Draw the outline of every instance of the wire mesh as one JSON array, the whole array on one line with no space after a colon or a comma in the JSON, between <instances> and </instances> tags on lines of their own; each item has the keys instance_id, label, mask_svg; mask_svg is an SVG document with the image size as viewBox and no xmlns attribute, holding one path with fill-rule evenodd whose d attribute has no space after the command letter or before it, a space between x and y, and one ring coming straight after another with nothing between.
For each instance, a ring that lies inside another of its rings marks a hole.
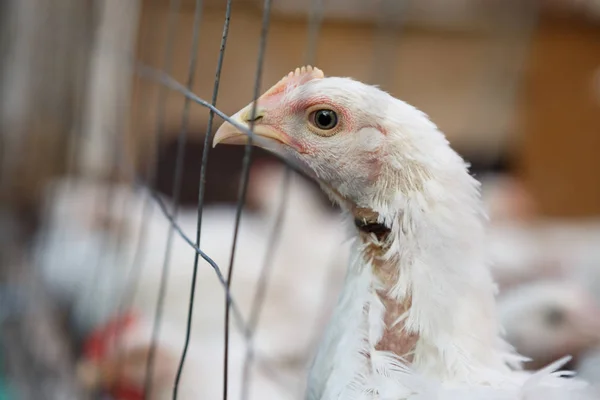
<instances>
[{"instance_id":1,"label":"wire mesh","mask_svg":"<svg viewBox=\"0 0 600 400\"><path fill-rule=\"evenodd\" d=\"M233 270L242 212L247 193L252 151L252 136L250 136L245 149L245 153L243 158L242 175L240 183L238 205L236 211L235 224L227 280L227 287L230 288L233 275ZM251 109L250 126L250 131L254 130L256 110L257 110L257 100L260 94L260 91L267 37L269 27L271 8L271 0L265 0L263 6L263 13L259 49L257 59L257 70L254 83L253 104ZM229 342L230 298L226 295L225 322L224 372L223 389L223 400L228 399L228 380Z\"/></svg>"},{"instance_id":2,"label":"wire mesh","mask_svg":"<svg viewBox=\"0 0 600 400\"><path fill-rule=\"evenodd\" d=\"M147 184L151 190L153 199L170 223L170 233L167 245L157 312L154 320L155 325L152 343L152 349L156 348L156 338L160 323L162 302L168 273L169 250L172 244L172 232L179 234L195 251L185 340L177 373L173 387L173 398L176 399L190 341L192 327L199 256L208 262L215 271L225 291L225 318L223 399L228 398L228 359L230 320L230 311L249 342L251 338L251 330L246 325L237 306L233 300L230 291L236 247L242 211L247 189L252 147L251 142L247 145L243 161L243 168L239 191L239 199L236 215L228 274L226 280L217 264L199 248L200 243L207 168L210 142L215 114L233 123L226 115L216 108L221 74L228 36L232 5L232 0L227 1L220 48L215 77L211 104L193 94L192 86L198 47L198 39L202 5L201 1L197 0L195 5L192 47L192 58L190 62L188 85L184 87L169 76L169 63L172 58L173 39L176 22L175 14L179 13L180 3L176 0L172 0L170 4L166 46L163 71L159 71L138 62L135 66L140 76L156 80L162 84L159 96L159 108L154 146L159 146L165 105L164 100L166 96L165 88L176 90L185 96L184 121L179 137L178 167L176 167L173 194L175 208L171 214L152 186L155 175L155 168L159 161L157 156L153 170L149 172ZM200 181L198 199L198 210L196 236L195 242L188 238L176 222L178 197L183 156L182 152L185 141L190 100L207 107L210 111L200 170ZM255 81L254 100L259 97L262 72L270 15L271 1L265 0L263 7L263 17ZM146 371L145 393L149 393L152 388L151 375L153 360L150 355ZM141 250L136 255L136 270L139 274ZM252 138L252 125L250 130L240 127ZM250 343L247 348L252 355L252 347ZM273 234L277 237L277 223ZM142 225L140 232L145 231ZM147 221L145 216L141 222Z\"/></svg>"},{"instance_id":3,"label":"wire mesh","mask_svg":"<svg viewBox=\"0 0 600 400\"><path fill-rule=\"evenodd\" d=\"M209 111L208 123L201 162L197 212L196 242L196 246L200 246L202 219L206 179L206 173L208 160L210 139L212 134L214 119L214 111ZM179 365L173 391L173 398L176 399L190 341L194 306L196 291L196 283L198 272L199 255L197 252L194 257L193 271L190 292L190 297L188 311L185 342ZM227 1L220 48L216 70L211 103L215 107L218 98L219 86L229 29L229 23L231 18L232 0ZM226 299L230 293L226 292Z\"/></svg>"},{"instance_id":4,"label":"wire mesh","mask_svg":"<svg viewBox=\"0 0 600 400\"><path fill-rule=\"evenodd\" d=\"M230 344L231 318L243 336L245 343L241 388L242 400L249 399L251 384L251 369L255 364L268 373L272 379L286 387L275 368L256 354L254 345L255 333L259 325L283 223L286 216L291 174L295 166L285 159L286 172L281 183L274 221L258 278L256 293L251 302L247 320L243 315L231 292L238 241L252 158L253 122L249 129L241 126L236 126L250 137L243 158L228 267L225 271L211 256L201 249L201 245L208 162L215 115L235 125L228 115L217 108L217 103L232 13L232 0L226 0L223 26L211 99L207 101L193 92L199 63L203 61L199 55L199 47L204 1L193 0L193 20L186 82L181 84L173 77L177 29L184 0L169 0L162 65L158 68L138 60L130 54L131 69L138 79L156 83L159 89L155 108L156 112L153 128L152 151L154 159L143 176L134 176L135 183L148 189L150 194L143 203L135 250L125 281L133 283L119 303L118 314L123 316L132 303L137 291L136 285L143 270L147 250L146 233L155 208L165 217L169 224L162 261L159 286L152 323L151 344L145 367L144 393L151 393L154 385L152 372L156 366L157 345L164 314L164 304L169 278L174 239L179 236L194 252L185 325L185 337L172 387L172 398L177 399L180 394L181 379L185 369L192 337L194 308L198 298L197 287L198 274L203 259L213 270L225 294L223 374L222 398L230 398ZM195 103L209 110L202 157L199 163L200 174L195 238L190 237L178 222L184 152L189 133L191 107ZM165 133L168 94L174 92L184 99L177 139L177 163L174 171L171 190L172 207L168 206L156 190L156 176L160 158L159 149ZM393 62L390 49L397 39L406 2L386 0L381 2L381 15L377 24L377 39L373 55L376 80L384 85L393 80ZM308 21L307 46L304 52L305 65L315 63L326 0L311 0ZM272 0L263 0L262 16L252 100L256 100L260 93L266 47L269 34ZM115 159L110 162L114 168L127 168L126 176L136 169L130 165L123 167L122 143L118 138L118 132L108 132L112 135ZM96 198L97 212L109 212L118 206L113 190L109 190L104 197ZM152 20L141 34L147 44L157 42L158 30L152 28L157 22ZM143 95L135 112L154 105ZM88 282L91 288L102 271L98 266ZM103 248L118 247L121 241L117 236L111 243L102 243ZM121 215L131 212L123 203ZM203 69L210 69L209 65L199 65ZM256 102L251 113L256 113Z\"/></svg>"},{"instance_id":5,"label":"wire mesh","mask_svg":"<svg viewBox=\"0 0 600 400\"><path fill-rule=\"evenodd\" d=\"M164 300L168 277L170 257L173 239L175 231L172 225L169 229L160 285L153 330L152 342L149 354L146 375L145 393L151 393L152 385L152 373L156 348L156 343L159 331L163 310ZM186 98L182 115L181 128L178 140L177 153L177 164L174 172L174 176L172 194L174 205L172 212L173 218L176 218L179 210L179 199L181 188L181 181L183 161L184 156L183 151L185 145L189 118L190 100ZM198 45L200 28L201 14L202 9L200 0L196 0L194 16L194 26L192 36L192 45L190 50L191 54L188 71L187 89L192 91L196 70L196 64L198 56ZM173 15L179 12L180 1L171 1L170 19L169 35L173 34L176 21ZM169 53L172 51L172 41L167 47ZM169 54L166 57L170 63L173 55ZM160 134L160 127L156 132ZM158 143L161 137L157 137Z\"/></svg>"},{"instance_id":6,"label":"wire mesh","mask_svg":"<svg viewBox=\"0 0 600 400\"><path fill-rule=\"evenodd\" d=\"M235 262L236 247L244 202L246 195L251 160L253 127L236 126L250 137L246 146L243 161L230 257L226 278L219 266L207 255L200 248L207 165L215 115L235 125L237 124L216 107L231 18L232 0L227 0L220 47L211 101L207 101L194 94L192 86L198 47L198 39L202 2L195 1L193 35L188 82L184 85L176 81L170 74L170 64L176 18L180 5L177 0L171 0L164 61L162 71L141 63L135 63L135 69L140 77L152 80L160 85L159 108L156 126L155 146L160 143L165 103L166 89L174 90L185 97L182 127L179 134L178 167L183 159L183 145L186 139L187 117L190 101L209 109L209 116L200 168L196 236L194 241L188 237L177 223L177 204L181 169L176 167L172 192L175 207L171 212L153 190L152 197L155 203L170 222L170 231L182 237L195 251L186 326L186 336L173 389L173 399L177 398L181 378L185 365L192 330L194 305L196 298L196 283L200 257L208 262L217 275L225 293L225 312L223 368L223 399L228 399L230 311L246 339L246 352L243 366L242 399L248 399L250 384L250 369L255 359L253 348L253 336L260 319L260 315L279 234L284 217L291 170L296 168L286 160L287 169L283 180L270 242L271 246L267 250L258 282L258 288L250 308L249 318L245 322L230 292ZM377 25L378 39L373 59L377 61L373 68L379 81L391 79L393 61L388 63L390 42L384 40L398 33L406 2L382 1L381 6L381 16ZM310 7L308 37L308 46L305 52L306 64L313 64L316 57L316 50L324 5L322 0L313 0ZM257 99L260 93L262 71L270 18L271 1L266 0L263 5L261 31L257 61L257 70L254 81L253 101ZM165 255L161 289L167 280L169 254L172 238L170 234ZM161 317L161 300L165 293L161 290L155 321L155 332L157 332ZM148 359L147 376L151 377L152 359ZM146 390L150 391L152 382L148 378Z\"/></svg>"}]
</instances>

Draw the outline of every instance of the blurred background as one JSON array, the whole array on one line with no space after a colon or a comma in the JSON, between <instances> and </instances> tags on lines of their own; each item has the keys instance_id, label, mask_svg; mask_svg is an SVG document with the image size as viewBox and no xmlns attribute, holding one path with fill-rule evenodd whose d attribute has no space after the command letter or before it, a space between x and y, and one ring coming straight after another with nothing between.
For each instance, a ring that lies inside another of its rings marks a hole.
<instances>
[{"instance_id":1,"label":"blurred background","mask_svg":"<svg viewBox=\"0 0 600 400\"><path fill-rule=\"evenodd\" d=\"M0 10L0 399L172 398L176 378L179 398L220 399L225 385L231 398L302 398L306 368L322 328L337 297L345 271L348 232L331 203L311 184L259 149L253 149L246 200L237 231L236 217L245 148L223 145L208 152L203 186L200 182L205 141L223 121L192 98L194 94L230 116L252 100L259 70L259 92L263 92L294 68L308 63L320 67L326 75L347 76L376 85L427 113L466 160L483 186L483 197L490 216L488 249L499 288L498 305L508 340L538 368L568 353L574 357L570 366L587 379L600 383L600 2L596 0L272 0L43 0L4 0ZM212 258L225 278L233 265L231 293L235 302L231 317L228 381L223 378L225 296L223 280L190 243ZM189 344L184 367L179 368L185 341ZM192 312L189 304L192 281L196 284ZM234 259L230 256L236 230L238 239ZM199 193L204 211L198 216Z\"/></svg>"}]
</instances>

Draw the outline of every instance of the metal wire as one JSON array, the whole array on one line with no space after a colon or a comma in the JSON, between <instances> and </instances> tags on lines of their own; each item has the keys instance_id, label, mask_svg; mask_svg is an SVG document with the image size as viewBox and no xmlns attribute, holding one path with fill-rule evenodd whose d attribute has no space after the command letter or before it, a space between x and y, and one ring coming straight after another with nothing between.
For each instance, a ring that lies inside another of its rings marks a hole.
<instances>
[{"instance_id":1,"label":"metal wire","mask_svg":"<svg viewBox=\"0 0 600 400\"><path fill-rule=\"evenodd\" d=\"M206 182L207 166L214 119L214 111L210 109L201 163L197 211L196 247L200 247L203 208ZM192 278L186 328L186 334L184 346L179 365L173 391L173 399L177 399L179 385L190 342L192 326L194 304L198 270L199 254L195 253L194 260ZM226 5L225 18L215 76L211 105L216 106L222 68L229 30L229 24L231 16L231 8L232 0L228 0ZM229 291L226 291L226 296L230 297Z\"/></svg>"},{"instance_id":2,"label":"metal wire","mask_svg":"<svg viewBox=\"0 0 600 400\"><path fill-rule=\"evenodd\" d=\"M144 391L147 394L151 393L152 375L152 371L164 305L169 271L171 250L175 231L173 224L170 224L168 234L162 270L153 329L151 345L147 362L146 375L146 381ZM177 146L177 159L174 174L174 180L172 190L173 205L172 218L176 220L179 209L179 200L181 189L185 144L187 140L187 131L189 120L190 99L186 98L184 104L182 115L181 126ZM191 55L188 70L187 89L191 90L193 86L196 72L196 65L198 56L199 42L199 36L202 6L201 0L196 0L194 16L194 20L192 36ZM177 12L181 2L177 1Z\"/></svg>"},{"instance_id":3,"label":"metal wire","mask_svg":"<svg viewBox=\"0 0 600 400\"><path fill-rule=\"evenodd\" d=\"M251 340L253 340L266 296L269 279L273 266L276 251L279 245L280 233L283 226L287 202L289 197L290 180L292 173L292 169L286 165L285 172L281 186L280 197L278 203L274 225L268 242L270 245L267 249L262 269L261 269L254 297L251 304L250 314L248 324L252 335ZM308 41L305 58L305 64L310 65L314 64L316 58L317 42L321 26L323 15L323 0L312 0L308 24L308 30L307 39ZM250 372L255 356L252 346L247 346L243 365L242 386L242 391L241 396L242 400L247 400L250 392Z\"/></svg>"},{"instance_id":4,"label":"metal wire","mask_svg":"<svg viewBox=\"0 0 600 400\"><path fill-rule=\"evenodd\" d=\"M194 241L187 236L176 221L174 216L168 212L167 207L156 192L152 192L151 195L153 199L159 207L160 210L167 219L173 228L183 240L187 242L196 252L202 258L214 269L218 279L225 289L226 295L229 299L234 316L234 317L238 322L240 330L243 332L244 336L249 336L249 331L240 311L239 308L232 297L230 291L227 289L226 280L220 268L208 255L195 245Z\"/></svg>"},{"instance_id":5,"label":"metal wire","mask_svg":"<svg viewBox=\"0 0 600 400\"><path fill-rule=\"evenodd\" d=\"M124 317L127 311L131 306L137 293L138 287L139 277L141 273L145 252L143 249L148 229L148 223L151 219L153 214L153 203L151 197L146 197L143 203L141 213L141 218L137 234L137 239L130 268L127 271L126 282L130 285L129 290L124 293L119 305L117 313L118 320ZM140 34L140 37L144 38L146 43L153 43L156 36L156 30L148 27L154 27L159 23L151 16L150 22ZM145 186L151 189L155 186L156 170L155 163L150 163L147 169L145 179L140 186ZM150 109L150 96L140 96L140 100L139 104L135 109L137 116L136 120L141 120L142 111ZM117 376L119 376L123 363L122 338L120 335L115 338L116 342L117 356L119 360L117 364ZM131 177L135 182L137 178L134 166L125 159L121 166L124 170L125 176ZM161 105L159 100L158 110L160 115L161 109L164 109L164 105ZM138 76L138 83L142 81L142 78ZM134 59L132 54L130 60Z\"/></svg>"},{"instance_id":6,"label":"metal wire","mask_svg":"<svg viewBox=\"0 0 600 400\"><path fill-rule=\"evenodd\" d=\"M226 283L226 280L220 268L215 261L211 258L203 251L195 245L193 240L187 236L171 214L162 200L156 192L151 192L152 199L156 202L160 210L181 238L201 257L212 267L216 274L219 281L223 287L226 295L229 299L230 305L234 320L237 324L244 337L247 341L247 346L253 345L248 342L251 333L247 325L244 321L242 314ZM265 363L259 360L264 371L267 372L273 381L280 384L279 378L275 378L279 373Z\"/></svg>"},{"instance_id":7,"label":"metal wire","mask_svg":"<svg viewBox=\"0 0 600 400\"><path fill-rule=\"evenodd\" d=\"M530 50L534 32L539 22L540 3L527 0L521 3L517 3L512 6L502 7L493 14L492 21L494 28L495 45L486 49L487 53L486 62L481 75L476 97L484 99L491 97L514 105L518 99L519 93L525 87L521 84L525 74L518 72L526 69L527 55ZM487 108L473 115L469 115L473 125L481 127L486 125L494 117L490 114L491 110ZM507 75L504 69L499 67L506 59L512 59L514 72ZM494 154L489 155L495 159L502 157L503 146L495 146ZM494 92L490 92L491 85L487 82L502 82L492 87ZM516 107L512 107L513 113L516 111ZM482 132L483 135L489 132Z\"/></svg>"},{"instance_id":8,"label":"metal wire","mask_svg":"<svg viewBox=\"0 0 600 400\"><path fill-rule=\"evenodd\" d=\"M203 99L194 93L188 90L179 82L167 74L155 68L143 63L136 63L136 70L139 76L159 83L165 87L175 91L190 99L196 103L214 112L215 114L231 124L242 133L246 134L250 138L254 138L254 133L247 127L230 118L229 116L207 101ZM292 169L297 173L308 179L312 178L307 175L305 171L288 159L274 153L272 155L288 167Z\"/></svg>"},{"instance_id":9,"label":"metal wire","mask_svg":"<svg viewBox=\"0 0 600 400\"><path fill-rule=\"evenodd\" d=\"M230 288L232 279L236 248L242 211L245 201L248 183L252 149L252 141L253 137L249 136L248 141L245 147L245 152L242 163L243 167L240 184L238 204L236 211L234 233L227 280L227 287ZM263 11L260 40L257 61L257 69L256 73L250 123L250 131L254 130L257 102L260 92L267 36L270 22L271 0L265 0L263 4ZM223 400L227 400L228 394L228 369L229 347L229 322L230 304L229 297L226 297L225 306L224 368L223 369Z\"/></svg>"},{"instance_id":10,"label":"metal wire","mask_svg":"<svg viewBox=\"0 0 600 400\"><path fill-rule=\"evenodd\" d=\"M253 132L245 126L241 125L211 104L190 91L170 76L142 63L138 63L137 69L140 76L159 82L165 87L176 91L200 105L205 107L212 111L217 115L233 125L248 136L252 136ZM173 224L175 229L186 242L195 249L198 254L211 265L216 272L220 282L223 286L232 303L234 297L230 294L220 268L212 259L197 246L195 245L193 240L186 236L183 231L169 213L166 206L155 192L151 192L151 196L156 202L167 219ZM306 177L306 174L294 164L288 163L287 166L299 174ZM249 331L245 324L240 322L240 328L245 336L249 336ZM282 158L282 162L286 163L288 161ZM145 182L139 181L140 186Z\"/></svg>"},{"instance_id":11,"label":"metal wire","mask_svg":"<svg viewBox=\"0 0 600 400\"><path fill-rule=\"evenodd\" d=\"M259 277L254 297L252 301L248 324L252 341L257 328L262 308L266 295L269 278L273 265L275 253L278 247L279 241L281 237L280 233L282 228L289 192L289 188L291 169L286 167L284 177L281 188L280 197L273 229L269 238L269 243L263 264ZM250 370L254 357L253 347L247 347L243 366L242 387L242 392L241 396L243 400L248 398L250 383Z\"/></svg>"},{"instance_id":12,"label":"metal wire","mask_svg":"<svg viewBox=\"0 0 600 400\"><path fill-rule=\"evenodd\" d=\"M144 203L140 225L138 240L135 251L131 271L131 275L133 278L133 287L131 288L130 295L124 299L123 306L130 304L135 297L138 288L136 283L139 281L137 278L141 272L141 267L143 264L143 254L142 247L145 242L145 233L152 214L152 202L148 198ZM154 141L154 149L155 159L154 163L150 163L148 170L146 184L151 194L155 195L156 172L160 161L158 151L164 127L164 115L166 107L166 100L167 88L160 86L158 95L157 108L157 116ZM175 29L181 0L170 0L169 9L169 16L167 24L166 41L163 63L163 70L167 73L171 72L173 60L173 42L175 38ZM151 377L153 358L149 356L147 361L145 379L144 385L145 393L149 393L152 384ZM153 329L152 340L151 346L154 347L157 325L155 317ZM154 29L148 29L152 33Z\"/></svg>"},{"instance_id":13,"label":"metal wire","mask_svg":"<svg viewBox=\"0 0 600 400\"><path fill-rule=\"evenodd\" d=\"M401 31L406 19L406 10L410 4L410 0L381 0L379 14L376 24L375 40L372 57L373 61L372 68L372 80L383 87L393 84L396 60L395 59L395 49L398 38L397 32Z\"/></svg>"},{"instance_id":14,"label":"metal wire","mask_svg":"<svg viewBox=\"0 0 600 400\"><path fill-rule=\"evenodd\" d=\"M197 256L202 257L214 270L218 279L224 288L226 298L229 304L235 322L246 340L251 336L250 330L247 326L237 305L231 294L225 278L218 265L205 253L199 247L199 237L196 243L186 235L176 221L175 217L169 212L166 206L155 190L150 190L150 195L177 234L191 247L195 250ZM213 93L213 99L212 104L202 99L174 79L166 72L160 71L143 63L136 63L137 75L142 78L148 78L161 84L161 88L167 88L177 91L185 96L185 98L209 109L213 115L215 114L237 126L242 131L249 135L253 135L251 130L237 124L221 111L214 106L216 102L216 93ZM231 10L230 6L231 0L228 1L229 7L227 11L221 47L221 54L217 68L217 77L214 92L218 92L218 84L223 61L222 57L225 47ZM207 158L203 156L204 178L201 174L201 183L199 197L199 207L203 205L204 187ZM188 327L189 331L186 335L186 342L189 347L189 335L191 331L193 304L193 290L190 294L190 308L188 312ZM261 362L262 367L273 381L279 383L278 373L269 366ZM179 384L180 375L185 361L185 355L182 353L178 374L174 387L174 396L176 396L175 386ZM195 291L196 276L193 276L192 283ZM198 265L195 261L194 269L196 274ZM155 173L151 171L150 175L152 180ZM206 152L211 146L205 146ZM251 342L246 345L251 347ZM184 352L187 349L184 344Z\"/></svg>"},{"instance_id":15,"label":"metal wire","mask_svg":"<svg viewBox=\"0 0 600 400\"><path fill-rule=\"evenodd\" d=\"M173 90L181 94L185 97L204 107L231 124L250 137L255 134L251 130L233 120L227 115L212 104L203 99L188 89L168 74L153 67L141 62L136 62L134 68L138 76L159 83L161 87ZM193 240L186 236L175 220L169 213L166 207L158 195L152 190L151 195L159 206L160 210L173 226L178 235L191 246L199 256L203 258L214 270L220 283L223 287L233 313L234 320L246 340L247 350L253 353L251 339L251 330L245 323L239 308L236 304L221 270L219 266L205 253L200 248ZM281 385L280 379L275 377L279 374L266 363L257 359L257 365L275 382ZM288 160L275 155L286 167L300 175L308 178L304 171ZM188 322L190 322L188 313Z\"/></svg>"}]
</instances>

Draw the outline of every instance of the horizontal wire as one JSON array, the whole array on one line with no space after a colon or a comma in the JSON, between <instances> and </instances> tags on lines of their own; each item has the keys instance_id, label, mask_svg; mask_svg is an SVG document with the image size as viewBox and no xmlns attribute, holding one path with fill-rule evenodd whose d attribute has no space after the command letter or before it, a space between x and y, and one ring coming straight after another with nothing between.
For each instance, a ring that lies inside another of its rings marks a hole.
<instances>
[{"instance_id":1,"label":"horizontal wire","mask_svg":"<svg viewBox=\"0 0 600 400\"><path fill-rule=\"evenodd\" d=\"M169 75L151 66L141 63L137 63L136 69L139 75L150 79L162 84L166 87L182 94L186 97L202 106L207 108L223 119L229 122L242 132L250 136L254 136L254 133L247 127L238 123L207 101L196 95L175 79Z\"/></svg>"},{"instance_id":2,"label":"horizontal wire","mask_svg":"<svg viewBox=\"0 0 600 400\"><path fill-rule=\"evenodd\" d=\"M137 63L136 68L140 76L158 83L162 84L166 87L182 94L198 104L212 111L217 115L234 126L241 132L252 138L256 137L255 133L247 127L241 124L233 119L213 105L194 93L188 90L180 83L169 75L151 66L141 63ZM276 158L302 176L310 180L314 179L289 160L275 153L270 153Z\"/></svg>"}]
</instances>

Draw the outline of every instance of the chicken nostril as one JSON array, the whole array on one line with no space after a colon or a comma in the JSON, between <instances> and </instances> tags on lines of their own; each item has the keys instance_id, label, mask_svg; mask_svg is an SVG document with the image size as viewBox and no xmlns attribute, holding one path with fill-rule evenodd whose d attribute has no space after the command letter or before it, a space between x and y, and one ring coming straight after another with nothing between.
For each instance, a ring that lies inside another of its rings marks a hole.
<instances>
[{"instance_id":1,"label":"chicken nostril","mask_svg":"<svg viewBox=\"0 0 600 400\"><path fill-rule=\"evenodd\" d=\"M255 123L261 121L263 119L263 115L257 114L253 119L249 114L246 121L249 123Z\"/></svg>"}]
</instances>

